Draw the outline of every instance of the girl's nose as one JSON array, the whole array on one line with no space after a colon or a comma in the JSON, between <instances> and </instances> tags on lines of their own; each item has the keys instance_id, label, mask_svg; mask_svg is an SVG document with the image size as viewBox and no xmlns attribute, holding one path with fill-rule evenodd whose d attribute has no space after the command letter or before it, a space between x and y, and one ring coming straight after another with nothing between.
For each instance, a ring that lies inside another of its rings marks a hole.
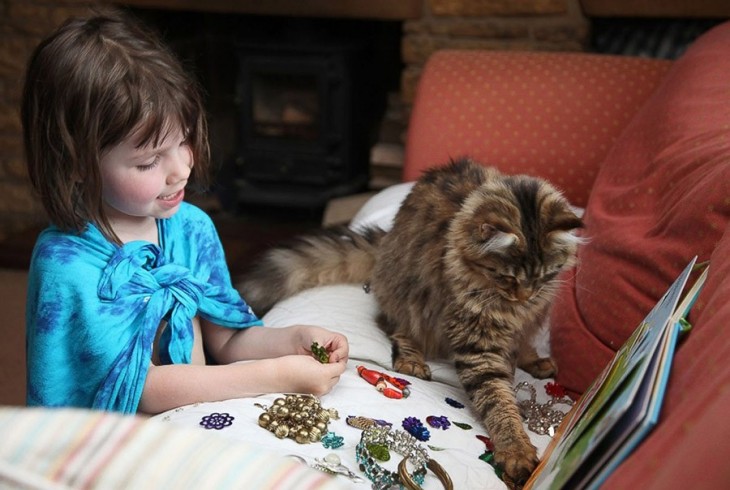
<instances>
[{"instance_id":1,"label":"girl's nose","mask_svg":"<svg viewBox=\"0 0 730 490\"><path fill-rule=\"evenodd\" d=\"M191 148L187 145L181 145L173 152L170 158L170 167L167 180L169 184L173 184L189 178L193 164Z\"/></svg>"}]
</instances>

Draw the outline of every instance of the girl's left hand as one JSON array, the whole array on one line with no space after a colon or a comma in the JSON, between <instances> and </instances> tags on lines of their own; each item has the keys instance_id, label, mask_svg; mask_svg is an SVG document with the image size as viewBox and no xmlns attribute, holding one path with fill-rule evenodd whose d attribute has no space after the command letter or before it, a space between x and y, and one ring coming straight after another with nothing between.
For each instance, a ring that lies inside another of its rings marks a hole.
<instances>
[{"instance_id":1,"label":"girl's left hand","mask_svg":"<svg viewBox=\"0 0 730 490\"><path fill-rule=\"evenodd\" d=\"M347 362L349 354L349 345L346 337L339 333L331 331L321 327L306 325L297 325L299 343L296 349L298 354L303 354L312 355L311 347L314 342L325 349L329 355L329 363Z\"/></svg>"}]
</instances>

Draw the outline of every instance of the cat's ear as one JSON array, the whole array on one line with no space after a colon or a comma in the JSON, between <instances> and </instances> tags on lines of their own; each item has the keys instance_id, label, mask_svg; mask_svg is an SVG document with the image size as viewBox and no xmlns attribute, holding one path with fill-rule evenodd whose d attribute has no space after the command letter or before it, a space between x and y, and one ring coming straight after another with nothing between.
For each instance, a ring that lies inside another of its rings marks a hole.
<instances>
[{"instance_id":1,"label":"cat's ear","mask_svg":"<svg viewBox=\"0 0 730 490\"><path fill-rule=\"evenodd\" d=\"M515 234L501 231L493 225L485 222L480 225L480 237L485 244L485 251L495 251L499 252L504 250L513 245L517 242L518 238Z\"/></svg>"},{"instance_id":2,"label":"cat's ear","mask_svg":"<svg viewBox=\"0 0 730 490\"><path fill-rule=\"evenodd\" d=\"M583 227L583 223L580 217L578 217L571 209L566 209L565 211L553 217L550 224L551 231L572 231Z\"/></svg>"},{"instance_id":3,"label":"cat's ear","mask_svg":"<svg viewBox=\"0 0 730 490\"><path fill-rule=\"evenodd\" d=\"M479 230L480 234L480 238L485 241L491 238L494 234L498 232L497 228L492 225L488 223L482 223Z\"/></svg>"},{"instance_id":4,"label":"cat's ear","mask_svg":"<svg viewBox=\"0 0 730 490\"><path fill-rule=\"evenodd\" d=\"M549 225L549 229L547 235L550 240L560 243L573 244L579 244L583 242L582 238L575 234L576 230L583 227L583 221L571 209L566 207L563 211L553 216Z\"/></svg>"}]
</instances>

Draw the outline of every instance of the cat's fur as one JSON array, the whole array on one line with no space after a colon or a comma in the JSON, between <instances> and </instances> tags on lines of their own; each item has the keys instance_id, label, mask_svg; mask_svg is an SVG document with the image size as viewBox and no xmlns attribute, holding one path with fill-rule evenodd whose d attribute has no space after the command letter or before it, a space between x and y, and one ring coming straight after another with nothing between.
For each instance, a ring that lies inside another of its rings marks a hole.
<instances>
[{"instance_id":1,"label":"cat's fur","mask_svg":"<svg viewBox=\"0 0 730 490\"><path fill-rule=\"evenodd\" d=\"M527 479L537 464L536 451L525 432L513 389L513 379L516 365L540 378L555 374L555 366L551 358L539 358L530 341L543 319L558 284L557 275L573 264L579 239L572 231L582 225L561 194L545 180L526 176L504 176L494 169L464 159L426 172L405 199L389 232L374 228L359 234L345 228L300 237L296 243L271 250L238 287L255 311L266 311L276 302L303 289L317 285L348 282L368 282L380 305L379 326L389 335L393 345L393 366L396 371L429 380L428 358L452 358L461 381L495 446L495 462L504 469L507 479L519 485Z\"/></svg>"}]
</instances>

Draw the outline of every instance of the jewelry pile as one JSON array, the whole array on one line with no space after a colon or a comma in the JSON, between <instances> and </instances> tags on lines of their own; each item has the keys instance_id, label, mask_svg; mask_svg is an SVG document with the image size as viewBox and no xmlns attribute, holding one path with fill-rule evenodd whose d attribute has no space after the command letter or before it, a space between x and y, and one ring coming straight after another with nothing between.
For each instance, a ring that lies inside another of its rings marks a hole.
<instances>
[{"instance_id":1,"label":"jewelry pile","mask_svg":"<svg viewBox=\"0 0 730 490\"><path fill-rule=\"evenodd\" d=\"M414 437L404 431L392 430L386 427L372 426L363 431L360 441L356 447L356 458L360 469L373 484L373 489L388 489L392 486L398 486L411 490L420 489L428 469L434 472L446 489L452 489L453 485L449 475L436 461L430 458L426 449L422 447ZM398 465L398 471L394 472L380 466L376 461L385 454L372 455L372 448L385 448L385 452L391 451L399 454L404 457ZM407 469L408 462L416 469L410 474Z\"/></svg>"},{"instance_id":2,"label":"jewelry pile","mask_svg":"<svg viewBox=\"0 0 730 490\"><path fill-rule=\"evenodd\" d=\"M333 409L326 409L322 407L318 398L311 395L289 394L282 398L276 398L270 408L259 404L255 405L265 410L258 418L258 425L272 432L279 439L290 438L301 444L305 444L313 442L319 442L328 431L328 424L330 420L339 418L337 411Z\"/></svg>"},{"instance_id":3,"label":"jewelry pile","mask_svg":"<svg viewBox=\"0 0 730 490\"><path fill-rule=\"evenodd\" d=\"M573 401L567 396L555 396L558 392L547 390L552 398L543 404L536 402L536 388L524 380L515 387L515 395L524 390L528 390L530 394L530 398L523 400L518 400L518 405L526 422L530 430L540 435L548 435L552 437L565 416L565 412L555 409L554 406L558 404L563 404L569 407L573 405Z\"/></svg>"}]
</instances>

